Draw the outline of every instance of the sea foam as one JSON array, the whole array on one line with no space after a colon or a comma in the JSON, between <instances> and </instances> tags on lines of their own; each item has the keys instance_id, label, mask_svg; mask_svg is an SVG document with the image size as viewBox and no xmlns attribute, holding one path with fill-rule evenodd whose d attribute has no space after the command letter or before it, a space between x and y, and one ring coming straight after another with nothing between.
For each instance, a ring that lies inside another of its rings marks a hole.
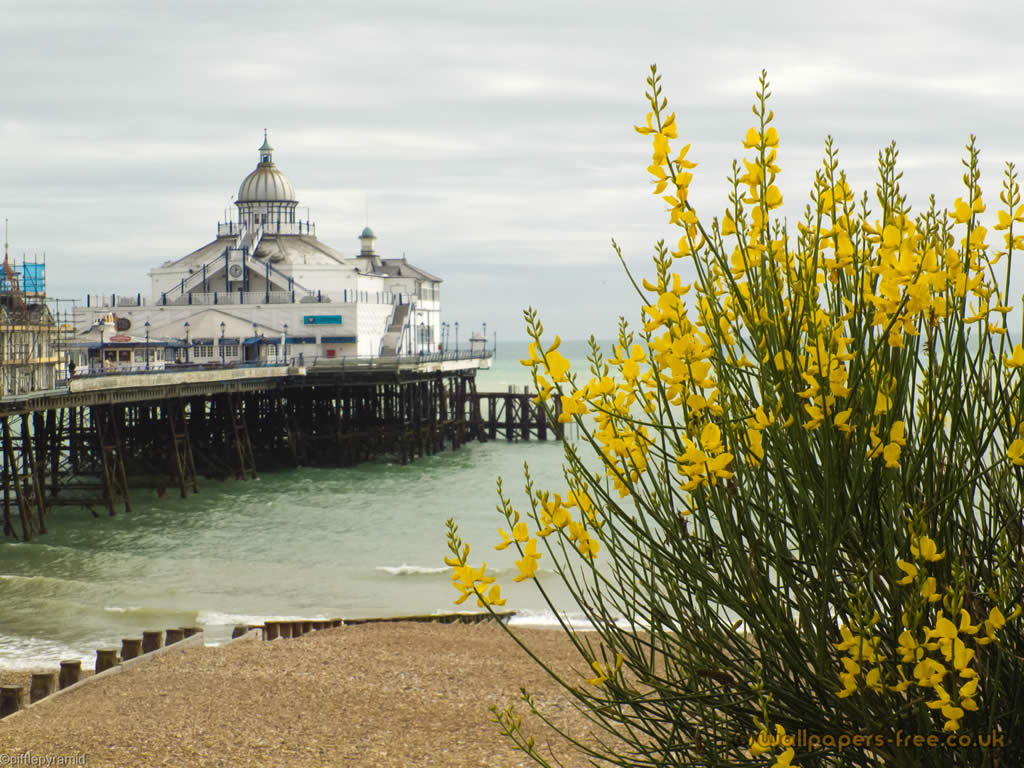
<instances>
[{"instance_id":1,"label":"sea foam","mask_svg":"<svg viewBox=\"0 0 1024 768\"><path fill-rule=\"evenodd\" d=\"M392 575L398 575L400 576L411 575L442 574L451 570L447 566L437 567L431 567L403 564L399 566L376 566L375 570L382 571Z\"/></svg>"}]
</instances>

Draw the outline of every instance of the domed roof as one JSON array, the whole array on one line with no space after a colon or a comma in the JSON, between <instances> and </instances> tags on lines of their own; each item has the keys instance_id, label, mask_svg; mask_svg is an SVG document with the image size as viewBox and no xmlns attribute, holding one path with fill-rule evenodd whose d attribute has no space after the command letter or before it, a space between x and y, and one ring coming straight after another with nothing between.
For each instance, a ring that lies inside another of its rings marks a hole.
<instances>
[{"instance_id":1,"label":"domed roof","mask_svg":"<svg viewBox=\"0 0 1024 768\"><path fill-rule=\"evenodd\" d=\"M291 181L272 163L266 164L262 163L244 179L239 188L237 199L238 203L247 202L298 202Z\"/></svg>"},{"instance_id":2,"label":"domed roof","mask_svg":"<svg viewBox=\"0 0 1024 768\"><path fill-rule=\"evenodd\" d=\"M265 131L264 143L259 150L260 161L256 168L244 179L239 188L237 199L237 203L254 202L298 202L291 181L274 165L272 157L272 150Z\"/></svg>"},{"instance_id":3,"label":"domed roof","mask_svg":"<svg viewBox=\"0 0 1024 768\"><path fill-rule=\"evenodd\" d=\"M372 230L368 225L362 231L359 237L364 238L369 237L374 238L375 236Z\"/></svg>"}]
</instances>

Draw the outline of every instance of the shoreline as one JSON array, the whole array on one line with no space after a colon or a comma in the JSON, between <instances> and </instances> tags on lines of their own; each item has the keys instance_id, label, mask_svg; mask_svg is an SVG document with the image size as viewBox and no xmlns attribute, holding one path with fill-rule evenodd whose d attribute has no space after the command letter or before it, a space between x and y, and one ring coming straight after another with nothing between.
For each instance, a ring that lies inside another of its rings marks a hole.
<instances>
[{"instance_id":1,"label":"shoreline","mask_svg":"<svg viewBox=\"0 0 1024 768\"><path fill-rule=\"evenodd\" d=\"M95 659L95 650L83 652L71 650L67 653L27 658L6 657L0 651L0 684L7 685L6 679L10 674L52 671L58 667L61 661L68 659L80 659L84 665L92 665ZM274 616L263 617L252 615L236 617L246 621L232 624L199 625L203 631L207 647L218 647L231 642L233 629L241 624L252 626L281 621L324 621L328 617ZM432 623L445 623L446 617L460 617L462 621L472 622L492 620L488 614L477 611L440 612L432 614L424 614L346 618L341 620L347 625L390 623L405 621L414 621ZM517 630L560 631L561 627L555 615L549 611L497 611L496 614ZM567 621L576 632L593 632L593 625L574 612L567 616ZM100 642L95 647L120 647L122 637ZM137 637L141 635L143 628L124 632L125 637ZM83 672L87 669L92 673L92 668L83 666Z\"/></svg>"}]
</instances>

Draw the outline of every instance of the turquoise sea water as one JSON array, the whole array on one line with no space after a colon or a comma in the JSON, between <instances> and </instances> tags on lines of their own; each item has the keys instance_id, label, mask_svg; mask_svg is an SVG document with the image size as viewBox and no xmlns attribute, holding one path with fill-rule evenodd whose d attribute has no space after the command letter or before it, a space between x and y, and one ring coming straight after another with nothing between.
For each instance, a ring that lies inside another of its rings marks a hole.
<instances>
[{"instance_id":1,"label":"turquoise sea water","mask_svg":"<svg viewBox=\"0 0 1024 768\"><path fill-rule=\"evenodd\" d=\"M487 561L489 570L501 580L508 607L522 611L522 622L543 625L555 620L531 584L513 585L510 577L516 573L514 551L494 552L500 518L495 509L497 476L505 477L505 491L524 503L522 467L528 461L538 488L562 488L560 442L470 443L403 466L382 461L343 469L303 469L263 475L253 482L200 480L200 493L181 499L141 489L133 495L133 513L95 517L83 508L57 507L49 515L50 533L28 543L0 540L0 666L56 665L59 660L79 657L91 665L98 647L119 647L121 638L139 636L143 630L203 624L210 642L225 639L235 624L272 618L365 617L478 609L470 601L456 608L448 570L444 565L446 518L457 517L464 540L473 544L472 562ZM529 371L518 364L526 344L502 343L492 370L478 374L478 391L502 391L530 384ZM573 607L550 570L542 570L541 579L555 594L561 608L571 613ZM565 342L562 351L574 364L586 355L583 342Z\"/></svg>"}]
</instances>

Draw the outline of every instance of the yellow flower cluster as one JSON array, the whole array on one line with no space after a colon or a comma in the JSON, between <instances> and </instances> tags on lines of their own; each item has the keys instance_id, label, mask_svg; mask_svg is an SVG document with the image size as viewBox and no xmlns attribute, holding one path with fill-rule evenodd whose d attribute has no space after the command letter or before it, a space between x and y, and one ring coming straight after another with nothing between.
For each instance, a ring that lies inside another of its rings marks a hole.
<instances>
[{"instance_id":1,"label":"yellow flower cluster","mask_svg":"<svg viewBox=\"0 0 1024 768\"><path fill-rule=\"evenodd\" d=\"M537 499L539 504L541 528L535 534L540 537L546 537L557 530L564 530L571 542L585 559L591 559L598 553L600 546L598 539L590 533L584 519L594 528L600 527L594 516L592 502L586 492L571 488L564 503L558 493L537 492ZM579 507L584 517L578 520L574 520L570 511L574 507Z\"/></svg>"},{"instance_id":2,"label":"yellow flower cluster","mask_svg":"<svg viewBox=\"0 0 1024 768\"><path fill-rule=\"evenodd\" d=\"M871 617L861 624L851 620L840 627L842 641L834 646L839 650L848 654L840 659L844 670L838 676L843 685L843 689L836 693L839 698L845 698L858 690L857 679L863 675L863 686L876 691L882 691L881 677L882 671L881 663L887 657L877 649L881 638L874 634L874 628L880 620L878 613L874 612Z\"/></svg>"},{"instance_id":3,"label":"yellow flower cluster","mask_svg":"<svg viewBox=\"0 0 1024 768\"><path fill-rule=\"evenodd\" d=\"M504 498L499 510L504 513L511 527L511 534L503 528L497 529L501 540L493 549L501 551L515 545L521 556L515 563L518 572L512 581L519 582L536 578L542 553L537 551L539 540L557 532L565 537L585 561L593 560L600 551L599 530L602 522L596 516L594 503L586 488L570 488L564 501L558 493L536 492L533 498L534 518L539 527L531 533L530 525ZM453 568L451 579L459 595L455 603L460 604L473 594L477 597L479 607L504 605L500 590L493 577L486 575L486 562L477 568L469 564L470 547L458 537L456 524L449 520L448 545L451 556L446 556L444 562ZM579 516L574 520L572 512L578 509Z\"/></svg>"},{"instance_id":4,"label":"yellow flower cluster","mask_svg":"<svg viewBox=\"0 0 1024 768\"><path fill-rule=\"evenodd\" d=\"M471 567L468 562L470 551L470 544L464 544L458 536L458 531L454 521L448 520L447 545L452 556L444 557L445 564L453 568L451 577L454 586L461 595L455 600L455 604L461 604L471 596L477 596L477 607L485 607L489 605L500 606L506 603L501 597L500 585L494 583L494 577L486 576L486 562L478 568Z\"/></svg>"},{"instance_id":5,"label":"yellow flower cluster","mask_svg":"<svg viewBox=\"0 0 1024 768\"><path fill-rule=\"evenodd\" d=\"M720 429L715 423L707 423L700 433L699 445L688 438L684 437L685 451L677 459L679 472L687 479L682 485L684 490L692 490L702 484L714 485L719 478L728 479L734 475L727 468L733 460L733 455L724 449Z\"/></svg>"},{"instance_id":6,"label":"yellow flower cluster","mask_svg":"<svg viewBox=\"0 0 1024 768\"><path fill-rule=\"evenodd\" d=\"M935 577L926 574L928 564L944 560L946 553L938 551L937 543L926 534L912 535L910 547L913 563L899 558L896 563L902 575L895 583L915 587L902 618L903 628L895 652L899 660L891 667L885 667L886 656L877 649L882 637L876 628L880 620L876 611L863 625L851 620L840 628L842 641L834 646L846 655L840 658L844 670L838 675L843 687L836 695L842 699L864 688L880 694L887 690L902 695L914 688L929 692L921 699L928 709L938 710L944 720L943 729L948 732L958 731L965 712L978 710L977 698L980 694L978 672L972 665L979 647L996 641L996 634L1008 621L1020 615L1021 607L1017 606L1007 618L997 605L993 605L983 623L975 624L969 611L962 607L962 596L950 591L945 596L938 591ZM941 602L959 607L956 624L940 606L929 623L930 606Z\"/></svg>"}]
</instances>

